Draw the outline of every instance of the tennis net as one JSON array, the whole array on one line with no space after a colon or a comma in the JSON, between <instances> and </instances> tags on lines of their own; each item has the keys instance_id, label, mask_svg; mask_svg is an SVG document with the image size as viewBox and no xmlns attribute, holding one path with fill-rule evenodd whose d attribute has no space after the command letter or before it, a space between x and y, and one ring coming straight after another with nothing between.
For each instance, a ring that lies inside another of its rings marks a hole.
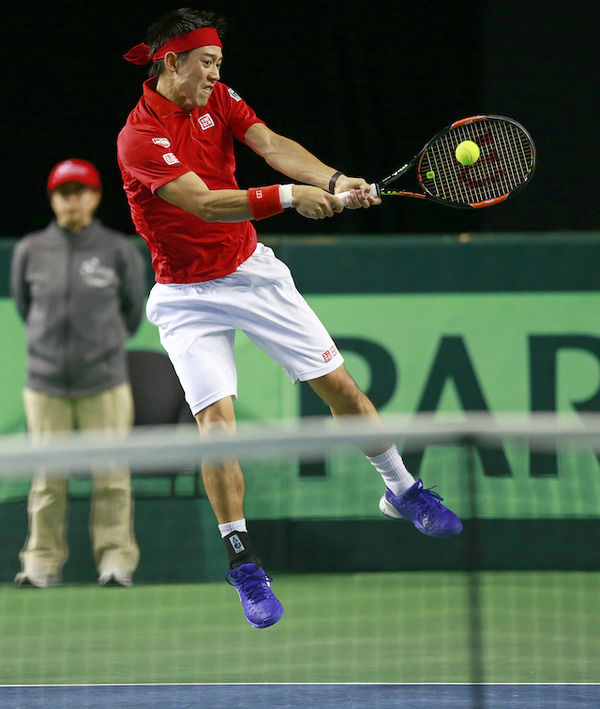
<instances>
[{"instance_id":1,"label":"tennis net","mask_svg":"<svg viewBox=\"0 0 600 709\"><path fill-rule=\"evenodd\" d=\"M112 442L88 432L32 448L21 435L0 439L2 557L0 564L0 686L0 706L119 706L248 706L430 706L495 707L600 705L600 418L596 416L475 415L384 417L383 425L313 419L282 423L240 424L236 437L224 433L200 440L193 425L133 431L129 438ZM242 461L247 482L246 509L251 534L286 612L281 622L265 631L255 631L245 623L236 592L223 582L227 559L199 475L200 459L234 455ZM89 462L126 463L132 468L136 493L136 532L143 556L132 589L98 588L87 536ZM27 591L12 585L27 524L23 489L39 464L52 473L71 475L70 559L65 568L63 587ZM380 517L377 506L383 483L355 447L391 438L398 442L410 470L439 491L464 522L464 533L446 541L422 536L412 526ZM145 692L170 691L156 699Z\"/></svg>"}]
</instances>

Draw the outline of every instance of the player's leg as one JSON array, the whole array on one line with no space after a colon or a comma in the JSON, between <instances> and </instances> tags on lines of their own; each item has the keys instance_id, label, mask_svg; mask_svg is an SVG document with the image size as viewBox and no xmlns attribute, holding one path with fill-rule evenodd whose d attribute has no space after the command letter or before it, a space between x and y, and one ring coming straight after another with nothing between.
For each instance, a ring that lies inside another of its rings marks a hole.
<instances>
[{"instance_id":1,"label":"player's leg","mask_svg":"<svg viewBox=\"0 0 600 709\"><path fill-rule=\"evenodd\" d=\"M98 581L100 585L131 586L133 574L138 564L140 555L133 528L133 502L130 471L126 466L112 465L109 470L93 471L93 490L90 508L90 534L95 563L99 574ZM107 438L121 438L133 427L134 415L134 404L130 383L125 383L96 394L77 398L74 402L77 425L81 430L91 429L104 431Z\"/></svg>"},{"instance_id":2,"label":"player's leg","mask_svg":"<svg viewBox=\"0 0 600 709\"><path fill-rule=\"evenodd\" d=\"M239 278L239 285L244 288L244 298L230 301L230 309L236 313L237 323L250 339L284 368L292 382L307 381L330 407L334 416L357 415L375 418L379 416L371 401L357 386L343 366L343 358L327 330L296 288L288 268L274 256L270 249L259 245L254 255L244 263L230 279L233 285ZM388 441L364 451L384 480L387 489L380 503L380 510L388 516L411 519L418 529L427 535L448 536L459 533L462 527L459 519L442 505L438 494L424 489L421 481L416 482L407 470L396 447ZM248 282L252 282L253 288L247 288Z\"/></svg>"},{"instance_id":3,"label":"player's leg","mask_svg":"<svg viewBox=\"0 0 600 709\"><path fill-rule=\"evenodd\" d=\"M328 405L334 418L338 419L345 416L364 416L376 421L381 420L376 408L370 400L358 386L346 370L345 365L341 365L338 369L323 376L308 381L309 385L322 400ZM397 495L401 495L411 488L415 483L413 476L408 472L396 447L392 441L383 441L362 450L384 479L387 488L393 491Z\"/></svg>"},{"instance_id":4,"label":"player's leg","mask_svg":"<svg viewBox=\"0 0 600 709\"><path fill-rule=\"evenodd\" d=\"M308 380L308 383L315 392L329 407L335 419L350 415L362 415L377 420L381 420L376 408L370 400L357 385L348 372L344 363L335 370L323 376ZM368 455L376 455L389 449L392 445L392 441L379 444L368 450L363 451Z\"/></svg>"},{"instance_id":5,"label":"player's leg","mask_svg":"<svg viewBox=\"0 0 600 709\"><path fill-rule=\"evenodd\" d=\"M277 622L283 616L283 607L270 588L270 579L264 571L260 560L254 551L247 528L243 505L245 489L244 477L238 461L233 458L225 460L202 460L202 474L204 487L218 522L221 535L225 543L231 568L226 580L237 589L247 621L255 628L266 628ZM195 415L201 435L220 430L235 431L235 417L232 395L210 405Z\"/></svg>"},{"instance_id":6,"label":"player's leg","mask_svg":"<svg viewBox=\"0 0 600 709\"><path fill-rule=\"evenodd\" d=\"M167 286L158 284L153 287L147 305L147 315L150 322L158 327L161 341L170 358L185 393L187 403L199 426L200 436L219 429L235 430L235 420L233 403L237 395L237 375L233 353L235 333L230 304L221 302L228 289L221 287L223 278L212 283L187 286ZM243 508L244 486L243 475L237 460L219 461L204 460L202 467L203 481L229 555L231 569L226 578L238 591L246 618L251 625L260 628L268 627L278 621L283 613L283 608L270 590L269 579L255 556L247 531Z\"/></svg>"},{"instance_id":7,"label":"player's leg","mask_svg":"<svg viewBox=\"0 0 600 709\"><path fill-rule=\"evenodd\" d=\"M215 515L219 524L231 523L242 518L244 514L243 505L245 486L243 475L238 461L234 458L224 461L218 461L202 460L202 474L204 486ZM226 431L235 431L235 419L233 397L229 396L217 401L195 414L199 429L201 435L221 430Z\"/></svg>"},{"instance_id":8,"label":"player's leg","mask_svg":"<svg viewBox=\"0 0 600 709\"><path fill-rule=\"evenodd\" d=\"M28 498L29 531L25 544L20 554L21 570L14 580L18 585L53 586L61 583L61 571L68 557L66 527L67 493L68 481L66 477L49 476L41 469L34 476ZM29 436L33 444L48 442L55 434L71 430L75 426L69 399L47 395L27 388L24 391L24 402Z\"/></svg>"},{"instance_id":9,"label":"player's leg","mask_svg":"<svg viewBox=\"0 0 600 709\"><path fill-rule=\"evenodd\" d=\"M462 529L462 524L457 516L441 503L442 499L437 493L424 488L421 480L416 481L406 468L396 446L389 442L384 442L379 445L363 450L369 460L381 475L386 485L386 491L380 502L381 513L396 519L408 519L422 532L427 535L443 537L457 535ZM356 384L343 365L332 372L308 381L312 388L330 408L335 418L352 415L364 416L378 420L379 415L374 405Z\"/></svg>"}]
</instances>

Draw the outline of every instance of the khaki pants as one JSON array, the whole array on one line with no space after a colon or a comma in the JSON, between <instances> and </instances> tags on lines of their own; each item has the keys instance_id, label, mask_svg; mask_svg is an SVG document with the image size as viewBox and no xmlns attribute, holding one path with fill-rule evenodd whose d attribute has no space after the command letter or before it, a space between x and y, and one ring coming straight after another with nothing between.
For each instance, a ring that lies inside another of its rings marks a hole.
<instances>
[{"instance_id":1,"label":"khaki pants","mask_svg":"<svg viewBox=\"0 0 600 709\"><path fill-rule=\"evenodd\" d=\"M26 388L23 394L29 434L34 443L48 441L55 433L78 429L97 429L106 431L108 438L122 436L133 424L133 399L130 385L126 383L97 394L72 399L48 395ZM139 562L139 551L133 532L133 505L129 470L116 467L107 474L95 476L92 469L93 491L91 503L90 532L95 563L100 574L107 568L116 566L131 574ZM34 477L28 499L29 533L24 547L20 555L22 570L25 574L39 574L59 577L69 554L66 535L67 527L67 479L47 476L42 469Z\"/></svg>"}]
</instances>

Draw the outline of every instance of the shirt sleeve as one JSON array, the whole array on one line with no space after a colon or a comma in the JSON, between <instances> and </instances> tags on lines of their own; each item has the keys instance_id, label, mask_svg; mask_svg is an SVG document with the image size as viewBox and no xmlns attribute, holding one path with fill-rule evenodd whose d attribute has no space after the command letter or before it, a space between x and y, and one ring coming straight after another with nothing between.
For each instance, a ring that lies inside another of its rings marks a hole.
<instances>
[{"instance_id":1,"label":"shirt sleeve","mask_svg":"<svg viewBox=\"0 0 600 709\"><path fill-rule=\"evenodd\" d=\"M148 293L145 270L145 262L137 246L126 237L122 237L122 242L120 270L120 299L122 316L130 336L134 335L140 324L143 313L145 300Z\"/></svg>"},{"instance_id":2,"label":"shirt sleeve","mask_svg":"<svg viewBox=\"0 0 600 709\"><path fill-rule=\"evenodd\" d=\"M256 114L252 108L230 87L225 87L226 91L225 95L227 121L230 129L237 140L244 143L244 137L248 129L253 125L257 123L265 123Z\"/></svg>"},{"instance_id":3,"label":"shirt sleeve","mask_svg":"<svg viewBox=\"0 0 600 709\"><path fill-rule=\"evenodd\" d=\"M164 131L157 127L157 130L137 129L131 126L126 126L120 134L117 143L118 158L122 171L137 180L154 193L157 189L190 171L189 167L182 163L172 151L170 143L167 138L160 137Z\"/></svg>"},{"instance_id":4,"label":"shirt sleeve","mask_svg":"<svg viewBox=\"0 0 600 709\"><path fill-rule=\"evenodd\" d=\"M26 250L24 242L18 242L14 249L11 263L10 284L10 290L18 311L25 322L27 319L31 301L29 290L25 279L26 263Z\"/></svg>"}]
</instances>

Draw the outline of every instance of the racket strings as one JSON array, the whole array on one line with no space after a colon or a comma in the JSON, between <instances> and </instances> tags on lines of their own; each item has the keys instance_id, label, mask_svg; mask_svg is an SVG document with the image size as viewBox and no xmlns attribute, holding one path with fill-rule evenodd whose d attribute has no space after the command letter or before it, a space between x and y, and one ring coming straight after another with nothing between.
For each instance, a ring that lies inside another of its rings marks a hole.
<instances>
[{"instance_id":1,"label":"racket strings","mask_svg":"<svg viewBox=\"0 0 600 709\"><path fill-rule=\"evenodd\" d=\"M533 169L533 147L527 135L519 126L507 121L488 119L455 127L441 136L428 147L422 156L419 170L424 188L434 197L459 204L477 204L501 198L525 183L529 178ZM454 153L457 145L465 140L471 140L480 146L481 153L477 162L469 166L463 166L457 161Z\"/></svg>"}]
</instances>

